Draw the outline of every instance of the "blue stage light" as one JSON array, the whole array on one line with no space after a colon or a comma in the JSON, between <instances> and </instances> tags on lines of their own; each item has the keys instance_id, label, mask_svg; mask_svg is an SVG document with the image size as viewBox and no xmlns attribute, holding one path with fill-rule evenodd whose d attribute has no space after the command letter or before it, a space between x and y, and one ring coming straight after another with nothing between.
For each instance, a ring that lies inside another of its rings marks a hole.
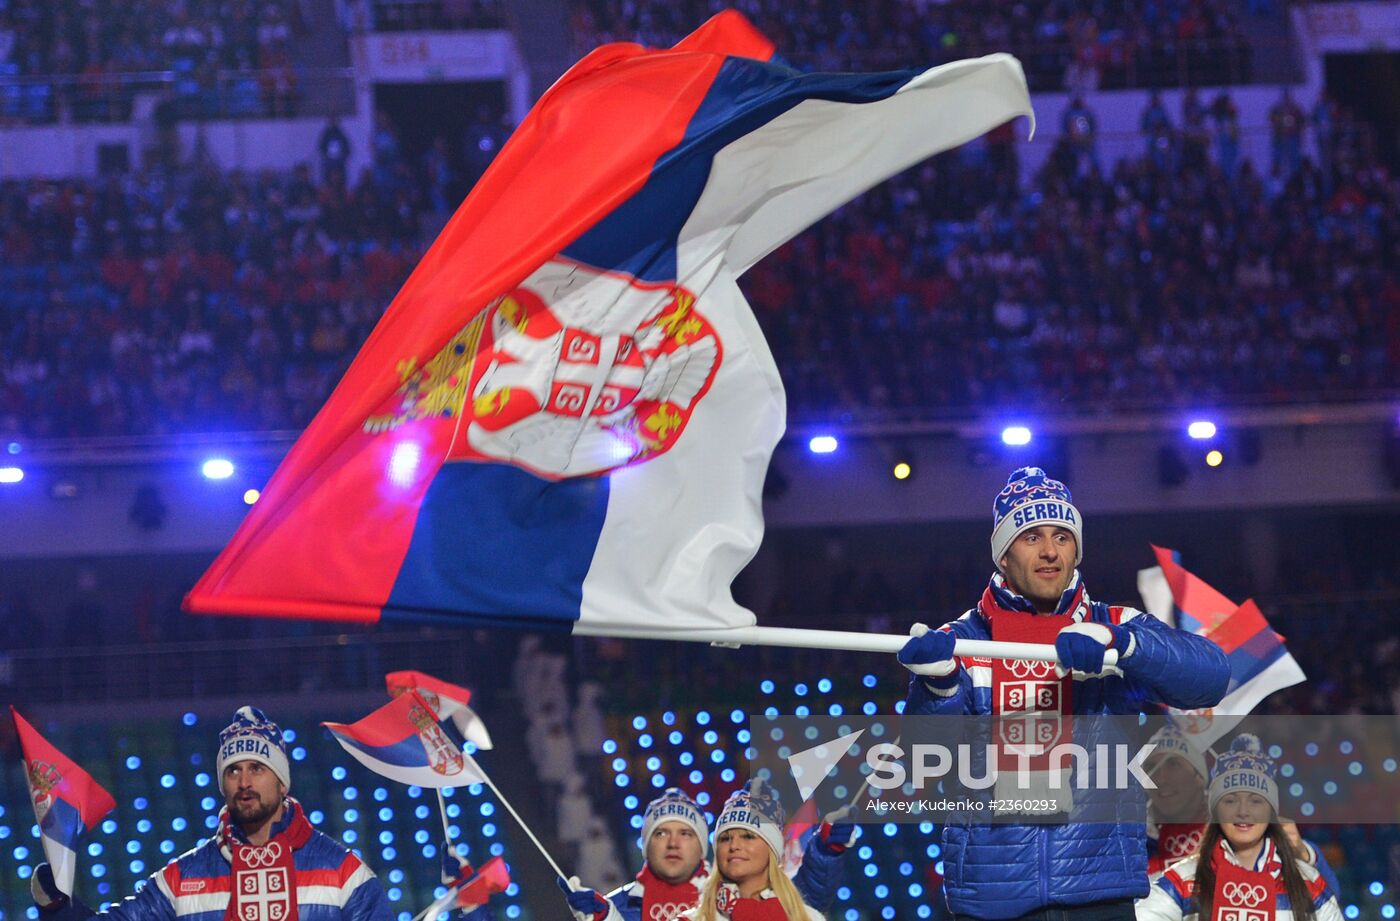
<instances>
[{"instance_id":1,"label":"blue stage light","mask_svg":"<svg viewBox=\"0 0 1400 921\"><path fill-rule=\"evenodd\" d=\"M726 768L721 771L721 780L726 783L732 783L734 780L736 775L734 770L730 768Z\"/></svg>"},{"instance_id":2,"label":"blue stage light","mask_svg":"<svg viewBox=\"0 0 1400 921\"><path fill-rule=\"evenodd\" d=\"M132 755L127 757L125 764L128 770L132 770L133 771L139 769L141 764L141 760L138 756Z\"/></svg>"},{"instance_id":3,"label":"blue stage light","mask_svg":"<svg viewBox=\"0 0 1400 921\"><path fill-rule=\"evenodd\" d=\"M651 781L653 787L659 789L664 788L666 781L664 775L660 774L656 774L652 776Z\"/></svg>"},{"instance_id":4,"label":"blue stage light","mask_svg":"<svg viewBox=\"0 0 1400 921\"><path fill-rule=\"evenodd\" d=\"M833 685L830 679L823 677L817 683L817 688L820 693L829 693L831 690Z\"/></svg>"},{"instance_id":5,"label":"blue stage light","mask_svg":"<svg viewBox=\"0 0 1400 921\"><path fill-rule=\"evenodd\" d=\"M492 856L499 856L503 854L504 850L504 845L498 842L497 842L490 845L489 852Z\"/></svg>"},{"instance_id":6,"label":"blue stage light","mask_svg":"<svg viewBox=\"0 0 1400 921\"><path fill-rule=\"evenodd\" d=\"M152 828L152 823L147 819L143 818L137 822L136 826L138 833L144 834L150 832Z\"/></svg>"},{"instance_id":7,"label":"blue stage light","mask_svg":"<svg viewBox=\"0 0 1400 921\"><path fill-rule=\"evenodd\" d=\"M804 705L794 708L794 715L801 717L807 717L810 713L810 709Z\"/></svg>"},{"instance_id":8,"label":"blue stage light","mask_svg":"<svg viewBox=\"0 0 1400 921\"><path fill-rule=\"evenodd\" d=\"M0 467L0 483L5 485L16 484L22 481L24 477L24 472L21 468L14 466Z\"/></svg>"},{"instance_id":9,"label":"blue stage light","mask_svg":"<svg viewBox=\"0 0 1400 921\"><path fill-rule=\"evenodd\" d=\"M171 829L176 832L181 832L185 830L188 824L186 819L183 817L175 817L171 822Z\"/></svg>"},{"instance_id":10,"label":"blue stage light","mask_svg":"<svg viewBox=\"0 0 1400 921\"><path fill-rule=\"evenodd\" d=\"M638 738L638 746L644 749L650 748L654 741L652 736L648 733L643 733Z\"/></svg>"},{"instance_id":11,"label":"blue stage light","mask_svg":"<svg viewBox=\"0 0 1400 921\"><path fill-rule=\"evenodd\" d=\"M324 814L319 810L313 810L308 817L313 825L319 825L323 823L324 819Z\"/></svg>"},{"instance_id":12,"label":"blue stage light","mask_svg":"<svg viewBox=\"0 0 1400 921\"><path fill-rule=\"evenodd\" d=\"M808 692L808 686L804 683L799 683L794 686L794 692L798 697L805 696Z\"/></svg>"},{"instance_id":13,"label":"blue stage light","mask_svg":"<svg viewBox=\"0 0 1400 921\"><path fill-rule=\"evenodd\" d=\"M621 788L630 785L630 778L625 774L618 774L615 780L615 785Z\"/></svg>"},{"instance_id":14,"label":"blue stage light","mask_svg":"<svg viewBox=\"0 0 1400 921\"><path fill-rule=\"evenodd\" d=\"M640 731L646 728L647 724L647 719L643 716L639 715L633 718L632 723L634 730Z\"/></svg>"},{"instance_id":15,"label":"blue stage light","mask_svg":"<svg viewBox=\"0 0 1400 921\"><path fill-rule=\"evenodd\" d=\"M206 479L219 480L227 479L232 476L235 470L234 464L226 458L211 458L202 463L201 472Z\"/></svg>"},{"instance_id":16,"label":"blue stage light","mask_svg":"<svg viewBox=\"0 0 1400 921\"><path fill-rule=\"evenodd\" d=\"M668 737L668 741L673 745L678 745L682 743L684 739L684 737L681 732L677 730L673 730Z\"/></svg>"},{"instance_id":17,"label":"blue stage light","mask_svg":"<svg viewBox=\"0 0 1400 921\"><path fill-rule=\"evenodd\" d=\"M1380 896L1384 890L1384 885L1378 881L1374 881L1369 884L1368 890L1372 896Z\"/></svg>"},{"instance_id":18,"label":"blue stage light","mask_svg":"<svg viewBox=\"0 0 1400 921\"><path fill-rule=\"evenodd\" d=\"M828 708L828 715L833 716L838 716L843 715L844 710L841 704L837 703L833 703Z\"/></svg>"},{"instance_id":19,"label":"blue stage light","mask_svg":"<svg viewBox=\"0 0 1400 921\"><path fill-rule=\"evenodd\" d=\"M676 718L675 712L667 710L662 715L662 723L668 726L674 725Z\"/></svg>"},{"instance_id":20,"label":"blue stage light","mask_svg":"<svg viewBox=\"0 0 1400 921\"><path fill-rule=\"evenodd\" d=\"M449 818L454 819L459 818L462 812L460 804L452 803L447 806L446 814Z\"/></svg>"},{"instance_id":21,"label":"blue stage light","mask_svg":"<svg viewBox=\"0 0 1400 921\"><path fill-rule=\"evenodd\" d=\"M134 808L139 811L143 811L147 809L149 805L149 801L144 797L136 797L133 801Z\"/></svg>"},{"instance_id":22,"label":"blue stage light","mask_svg":"<svg viewBox=\"0 0 1400 921\"><path fill-rule=\"evenodd\" d=\"M391 820L393 815L391 807L384 807L379 810L378 815L379 820L383 822L387 822Z\"/></svg>"},{"instance_id":23,"label":"blue stage light","mask_svg":"<svg viewBox=\"0 0 1400 921\"><path fill-rule=\"evenodd\" d=\"M430 814L429 808L425 804L421 804L415 807L414 813L415 817L420 820L425 820L429 818Z\"/></svg>"},{"instance_id":24,"label":"blue stage light","mask_svg":"<svg viewBox=\"0 0 1400 921\"><path fill-rule=\"evenodd\" d=\"M357 788L352 786L347 786L342 790L342 795L345 800L353 800L357 798L358 794Z\"/></svg>"},{"instance_id":25,"label":"blue stage light","mask_svg":"<svg viewBox=\"0 0 1400 921\"><path fill-rule=\"evenodd\" d=\"M1217 426L1213 421L1205 420L1196 420L1189 423L1187 429L1187 433L1190 438L1196 440L1209 440L1215 437L1217 433Z\"/></svg>"},{"instance_id":26,"label":"blue stage light","mask_svg":"<svg viewBox=\"0 0 1400 921\"><path fill-rule=\"evenodd\" d=\"M760 684L760 689L763 694L769 694L773 693L775 686L773 681L765 679Z\"/></svg>"},{"instance_id":27,"label":"blue stage light","mask_svg":"<svg viewBox=\"0 0 1400 921\"><path fill-rule=\"evenodd\" d=\"M737 724L741 724L746 720L746 715L743 710L737 708L731 711L730 718L732 723Z\"/></svg>"},{"instance_id":28,"label":"blue stage light","mask_svg":"<svg viewBox=\"0 0 1400 921\"><path fill-rule=\"evenodd\" d=\"M834 436L830 435L818 435L810 438L808 444L809 452L816 454L829 454L834 452L838 449L839 445L838 439Z\"/></svg>"},{"instance_id":29,"label":"blue stage light","mask_svg":"<svg viewBox=\"0 0 1400 921\"><path fill-rule=\"evenodd\" d=\"M489 817L493 815L495 811L495 807L493 803L489 802L483 802L480 807L479 812L484 817Z\"/></svg>"},{"instance_id":30,"label":"blue stage light","mask_svg":"<svg viewBox=\"0 0 1400 921\"><path fill-rule=\"evenodd\" d=\"M353 829L346 829L342 834L342 839L345 843L352 844L358 839L358 833Z\"/></svg>"},{"instance_id":31,"label":"blue stage light","mask_svg":"<svg viewBox=\"0 0 1400 921\"><path fill-rule=\"evenodd\" d=\"M695 717L695 720L698 725L704 726L709 724L711 720L711 716L708 711L698 711Z\"/></svg>"},{"instance_id":32,"label":"blue stage light","mask_svg":"<svg viewBox=\"0 0 1400 921\"><path fill-rule=\"evenodd\" d=\"M678 757L679 763L683 766L690 766L694 760L694 754L688 751L683 751Z\"/></svg>"},{"instance_id":33,"label":"blue stage light","mask_svg":"<svg viewBox=\"0 0 1400 921\"><path fill-rule=\"evenodd\" d=\"M332 769L331 774L332 779L339 781L344 780L347 775L345 768L338 766Z\"/></svg>"},{"instance_id":34,"label":"blue stage light","mask_svg":"<svg viewBox=\"0 0 1400 921\"><path fill-rule=\"evenodd\" d=\"M624 798L624 805L626 809L631 810L638 808L639 802L638 798L635 796L630 794Z\"/></svg>"},{"instance_id":35,"label":"blue stage light","mask_svg":"<svg viewBox=\"0 0 1400 921\"><path fill-rule=\"evenodd\" d=\"M1017 447L1029 444L1032 439L1032 433L1028 427L1021 425L1006 426L1001 433L1001 440L1005 445Z\"/></svg>"},{"instance_id":36,"label":"blue stage light","mask_svg":"<svg viewBox=\"0 0 1400 921\"><path fill-rule=\"evenodd\" d=\"M876 898L883 899L887 898L889 894L889 888L884 883L877 885L873 891Z\"/></svg>"},{"instance_id":37,"label":"blue stage light","mask_svg":"<svg viewBox=\"0 0 1400 921\"><path fill-rule=\"evenodd\" d=\"M872 674L868 674L863 677L862 682L863 685L868 688L874 688L877 683L877 678Z\"/></svg>"},{"instance_id":38,"label":"blue stage light","mask_svg":"<svg viewBox=\"0 0 1400 921\"><path fill-rule=\"evenodd\" d=\"M388 797L388 791L384 788L380 787L373 790L373 798L378 802L384 802Z\"/></svg>"},{"instance_id":39,"label":"blue stage light","mask_svg":"<svg viewBox=\"0 0 1400 921\"><path fill-rule=\"evenodd\" d=\"M163 774L160 779L160 784L163 788L168 789L173 788L176 782L176 778L170 774Z\"/></svg>"},{"instance_id":40,"label":"blue stage light","mask_svg":"<svg viewBox=\"0 0 1400 921\"><path fill-rule=\"evenodd\" d=\"M425 830L420 829L415 832L414 837L415 843L421 846L428 843L430 839L429 833Z\"/></svg>"},{"instance_id":41,"label":"blue stage light","mask_svg":"<svg viewBox=\"0 0 1400 921\"><path fill-rule=\"evenodd\" d=\"M617 749L617 742L611 739L607 739L602 744L602 750L604 754L613 754Z\"/></svg>"}]
</instances>

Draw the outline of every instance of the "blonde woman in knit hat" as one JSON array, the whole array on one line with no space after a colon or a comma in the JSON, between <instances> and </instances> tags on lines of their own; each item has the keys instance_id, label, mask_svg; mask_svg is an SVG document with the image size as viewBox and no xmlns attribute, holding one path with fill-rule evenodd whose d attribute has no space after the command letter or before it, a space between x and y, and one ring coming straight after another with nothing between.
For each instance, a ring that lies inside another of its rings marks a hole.
<instances>
[{"instance_id":1,"label":"blonde woman in knit hat","mask_svg":"<svg viewBox=\"0 0 1400 921\"><path fill-rule=\"evenodd\" d=\"M698 906L681 916L692 921L825 921L821 914L804 903L797 890L782 868L781 856L784 842L784 816L782 808L759 781L754 781L729 796L715 826L715 870L707 881Z\"/></svg>"},{"instance_id":2,"label":"blonde woman in knit hat","mask_svg":"<svg viewBox=\"0 0 1400 921\"><path fill-rule=\"evenodd\" d=\"M1279 804L1275 762L1264 752L1257 736L1242 733L1232 742L1231 749L1217 759L1208 789L1208 805L1213 820L1206 828L1198 854L1172 866L1151 885L1149 895L1135 904L1136 921L1213 921L1224 918L1267 921L1343 921L1336 894L1316 869L1295 849L1278 817Z\"/></svg>"}]
</instances>

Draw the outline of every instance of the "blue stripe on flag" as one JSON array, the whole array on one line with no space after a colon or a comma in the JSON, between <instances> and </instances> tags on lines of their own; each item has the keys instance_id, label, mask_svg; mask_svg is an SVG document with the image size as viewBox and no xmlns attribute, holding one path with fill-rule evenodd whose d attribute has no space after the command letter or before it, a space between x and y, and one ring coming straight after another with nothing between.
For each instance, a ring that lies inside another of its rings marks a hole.
<instances>
[{"instance_id":1,"label":"blue stripe on flag","mask_svg":"<svg viewBox=\"0 0 1400 921\"><path fill-rule=\"evenodd\" d=\"M386 606L427 619L463 620L462 611L473 612L472 623L505 623L517 627L571 626L579 617L583 586L603 527L611 485L605 476L551 482L509 465L452 461L441 468L425 495L409 548Z\"/></svg>"},{"instance_id":2,"label":"blue stripe on flag","mask_svg":"<svg viewBox=\"0 0 1400 921\"><path fill-rule=\"evenodd\" d=\"M80 813L76 807L61 799L54 798L40 825L41 835L71 850L77 851L77 842L84 829Z\"/></svg>"},{"instance_id":3,"label":"blue stripe on flag","mask_svg":"<svg viewBox=\"0 0 1400 921\"><path fill-rule=\"evenodd\" d=\"M1258 640L1253 640L1227 655L1230 671L1229 693L1247 683L1287 654L1286 648L1272 639L1271 635L1261 633L1260 636L1268 636L1271 643L1263 650L1250 649Z\"/></svg>"},{"instance_id":4,"label":"blue stripe on flag","mask_svg":"<svg viewBox=\"0 0 1400 921\"><path fill-rule=\"evenodd\" d=\"M417 735L412 735L396 743L386 746L375 746L363 743L346 733L333 731L337 739L346 745L352 747L374 759L387 765L406 768L422 768L430 765L422 742Z\"/></svg>"},{"instance_id":5,"label":"blue stripe on flag","mask_svg":"<svg viewBox=\"0 0 1400 921\"><path fill-rule=\"evenodd\" d=\"M658 159L648 183L563 251L564 256L600 268L625 272L647 282L671 282L677 278L676 249L678 236L705 187L714 155L732 142L766 124L809 98L854 103L874 102L889 97L921 72L912 70L870 74L802 74L779 64L732 56L726 60L688 126L682 142Z\"/></svg>"}]
</instances>

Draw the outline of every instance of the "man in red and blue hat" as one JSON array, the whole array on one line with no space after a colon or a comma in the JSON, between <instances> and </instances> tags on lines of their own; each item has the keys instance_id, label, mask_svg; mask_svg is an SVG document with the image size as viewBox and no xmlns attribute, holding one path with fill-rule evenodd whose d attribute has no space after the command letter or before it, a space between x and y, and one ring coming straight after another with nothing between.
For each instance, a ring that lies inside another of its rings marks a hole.
<instances>
[{"instance_id":1,"label":"man in red and blue hat","mask_svg":"<svg viewBox=\"0 0 1400 921\"><path fill-rule=\"evenodd\" d=\"M1161 704L1186 709L1214 706L1225 695L1230 675L1224 652L1210 640L1173 628L1140 611L1090 600L1078 567L1083 558L1083 520L1067 487L1036 466L1015 470L995 500L990 552L996 568L978 603L956 620L934 631L918 623L897 658L912 674L905 715L943 714L1035 716L1137 714ZM1113 823L993 824L950 823L943 828L947 906L960 918L1014 921L1133 921L1133 900L1148 893L1146 833L1141 822ZM1054 644L1058 664L955 656L954 643L958 638ZM1108 650L1116 652L1116 665L1104 665Z\"/></svg>"}]
</instances>

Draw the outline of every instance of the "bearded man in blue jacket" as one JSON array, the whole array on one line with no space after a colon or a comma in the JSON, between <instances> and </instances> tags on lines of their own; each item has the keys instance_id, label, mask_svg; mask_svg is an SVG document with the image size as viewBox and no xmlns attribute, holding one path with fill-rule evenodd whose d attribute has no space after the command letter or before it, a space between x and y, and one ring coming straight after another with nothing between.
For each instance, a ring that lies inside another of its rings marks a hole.
<instances>
[{"instance_id":1,"label":"bearded man in blue jacket","mask_svg":"<svg viewBox=\"0 0 1400 921\"><path fill-rule=\"evenodd\" d=\"M287 795L292 780L282 730L259 709L247 705L237 711L231 724L220 733L216 766L225 802L214 834L152 875L135 895L98 913L56 887L48 864L39 864L31 878L31 890L43 921L87 921L97 915L105 921L391 921L393 914L379 879L351 850L313 827L299 802Z\"/></svg>"},{"instance_id":2,"label":"bearded man in blue jacket","mask_svg":"<svg viewBox=\"0 0 1400 921\"><path fill-rule=\"evenodd\" d=\"M995 500L991 552L997 569L976 606L936 631L916 623L898 659L912 674L905 715L1026 715L1026 700L1052 702L1044 710L1075 715L1137 714L1160 704L1187 709L1215 706L1226 693L1230 673L1224 652L1210 640L1169 627L1145 612L1089 600L1078 568L1083 556L1082 519L1067 488L1035 466L1015 470ZM1142 823L989 824L949 823L943 830L947 906L957 917L1001 921L1133 921L1133 899L1148 895L1146 833ZM1059 666L954 656L954 643L957 638L1055 644ZM1107 651L1116 652L1117 665L1104 666ZM1035 694L1026 689L1028 676L1036 685Z\"/></svg>"}]
</instances>

